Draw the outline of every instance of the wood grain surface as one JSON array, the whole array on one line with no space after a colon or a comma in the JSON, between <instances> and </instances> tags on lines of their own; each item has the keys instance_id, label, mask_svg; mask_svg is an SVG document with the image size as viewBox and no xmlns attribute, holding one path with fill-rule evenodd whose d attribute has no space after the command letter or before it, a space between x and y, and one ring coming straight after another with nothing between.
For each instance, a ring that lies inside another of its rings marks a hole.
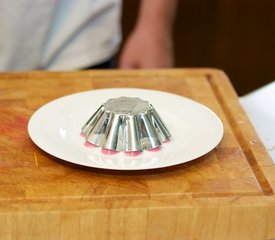
<instances>
[{"instance_id":1,"label":"wood grain surface","mask_svg":"<svg viewBox=\"0 0 275 240\"><path fill-rule=\"evenodd\" d=\"M53 72L0 73L0 239L141 239L227 239L258 240L275 238L275 166L267 154L239 103L237 96L228 79L222 71L210 69L177 69L173 70L158 70ZM28 120L37 109L53 99L72 93L88 90L114 87L129 87L162 90L187 97L206 105L220 117L226 130L221 142L213 151L191 162L163 169L144 171L110 171L84 167L65 162L42 151L30 140L27 131Z\"/></svg>"}]
</instances>

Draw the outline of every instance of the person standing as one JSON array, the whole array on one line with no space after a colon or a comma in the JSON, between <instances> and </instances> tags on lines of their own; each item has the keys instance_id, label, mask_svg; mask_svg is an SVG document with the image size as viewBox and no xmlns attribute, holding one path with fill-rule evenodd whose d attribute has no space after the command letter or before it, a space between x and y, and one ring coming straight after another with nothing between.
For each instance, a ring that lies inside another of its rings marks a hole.
<instances>
[{"instance_id":1,"label":"person standing","mask_svg":"<svg viewBox=\"0 0 275 240\"><path fill-rule=\"evenodd\" d=\"M121 0L22 0L18 1L0 0L0 71L19 71L40 69L45 70L76 70L94 66L98 66L104 63L110 63L120 48L121 38L120 20L122 4ZM176 0L142 0L136 25L122 50L122 54L119 59L119 68L144 68L169 67L173 65L172 27L176 6Z\"/></svg>"}]
</instances>

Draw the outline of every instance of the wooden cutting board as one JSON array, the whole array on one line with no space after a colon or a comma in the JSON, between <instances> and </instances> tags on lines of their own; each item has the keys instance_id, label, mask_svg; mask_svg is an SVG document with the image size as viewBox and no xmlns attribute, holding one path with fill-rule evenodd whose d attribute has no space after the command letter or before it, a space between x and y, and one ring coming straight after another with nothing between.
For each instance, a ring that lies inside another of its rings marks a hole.
<instances>
[{"instance_id":1,"label":"wooden cutting board","mask_svg":"<svg viewBox=\"0 0 275 240\"><path fill-rule=\"evenodd\" d=\"M53 72L0 73L0 239L117 239L121 240L136 239L203 239L258 240L275 238L275 166L267 154L239 103L238 98L228 79L224 73L218 70L206 69L178 69L174 70L88 71L63 73ZM212 152L191 162L168 168L156 170L127 172L102 170L74 165L53 157L39 149L30 139L27 132L28 120L37 109L48 102L64 95L87 90L114 87L129 87L161 90L188 97L205 105L214 111L222 120L225 131L222 141Z\"/></svg>"}]
</instances>

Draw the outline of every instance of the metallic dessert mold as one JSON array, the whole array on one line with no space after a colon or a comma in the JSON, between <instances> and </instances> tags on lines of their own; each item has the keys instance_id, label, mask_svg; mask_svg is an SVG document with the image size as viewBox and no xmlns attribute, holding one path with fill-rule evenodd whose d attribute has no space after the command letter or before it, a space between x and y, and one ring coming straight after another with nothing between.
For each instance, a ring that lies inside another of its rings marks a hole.
<instances>
[{"instance_id":1,"label":"metallic dessert mold","mask_svg":"<svg viewBox=\"0 0 275 240\"><path fill-rule=\"evenodd\" d=\"M152 149L158 147L164 142L170 139L171 135L155 109L150 103L139 98L120 97L120 98L109 99L108 101L99 107L99 108L84 125L82 128L82 132L85 136L87 141L103 148L116 151L140 151Z\"/></svg>"}]
</instances>

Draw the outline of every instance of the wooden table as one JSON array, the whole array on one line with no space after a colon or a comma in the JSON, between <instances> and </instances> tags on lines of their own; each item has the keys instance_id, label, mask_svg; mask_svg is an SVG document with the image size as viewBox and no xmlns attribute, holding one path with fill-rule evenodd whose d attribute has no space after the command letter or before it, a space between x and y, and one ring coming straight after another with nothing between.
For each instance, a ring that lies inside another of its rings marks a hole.
<instances>
[{"instance_id":1,"label":"wooden table","mask_svg":"<svg viewBox=\"0 0 275 240\"><path fill-rule=\"evenodd\" d=\"M17 73L0 73L0 239L117 239L121 240L138 239L181 239L206 239L258 240L275 238L275 167L256 135L253 128L241 107L232 86L223 72L209 69L177 69L179 70L137 71L94 71L61 73L39 72ZM218 147L203 157L187 163L165 169L135 172L109 171L83 167L61 161L40 150L30 139L27 132L27 122L34 111L49 101L65 95L81 91L109 87L133 87L166 91L193 99L211 108L222 120L225 130L224 138Z\"/></svg>"}]
</instances>

